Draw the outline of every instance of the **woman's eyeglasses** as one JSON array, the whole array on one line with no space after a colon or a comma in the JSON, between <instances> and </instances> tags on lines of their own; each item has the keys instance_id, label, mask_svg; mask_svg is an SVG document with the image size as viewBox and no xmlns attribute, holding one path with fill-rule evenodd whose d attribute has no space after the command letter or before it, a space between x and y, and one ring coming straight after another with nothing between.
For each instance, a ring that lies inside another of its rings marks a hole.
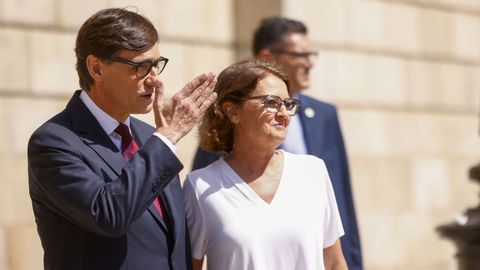
<instances>
[{"instance_id":1,"label":"woman's eyeglasses","mask_svg":"<svg viewBox=\"0 0 480 270\"><path fill-rule=\"evenodd\" d=\"M281 110L281 106L284 105L288 115L290 116L294 116L298 111L300 107L300 100L296 99L289 98L285 99L281 99L279 96L273 95L260 95L262 96L257 96L241 98L236 98L234 99L244 100L242 101L248 100L259 99L264 105L268 112L275 113L279 112Z\"/></svg>"}]
</instances>

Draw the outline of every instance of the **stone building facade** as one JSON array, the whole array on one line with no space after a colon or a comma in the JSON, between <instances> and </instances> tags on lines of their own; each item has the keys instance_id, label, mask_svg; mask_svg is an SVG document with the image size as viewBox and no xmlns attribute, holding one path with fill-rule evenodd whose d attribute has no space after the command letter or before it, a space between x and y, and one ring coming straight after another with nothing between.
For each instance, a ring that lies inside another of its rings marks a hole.
<instances>
[{"instance_id":1,"label":"stone building facade","mask_svg":"<svg viewBox=\"0 0 480 270\"><path fill-rule=\"evenodd\" d=\"M480 1L474 0L144 0L140 1L110 0L0 0L0 140L0 270L30 270L42 268L42 251L37 234L28 192L26 149L29 136L40 124L62 109L78 85L73 51L76 32L83 21L97 10L106 7L134 6L153 21L160 33L160 52L171 59L162 76L170 96L198 73L210 71L219 72L233 61L249 56L250 34L261 18L272 15L284 15L304 21L310 27L310 36L321 53L313 73L313 87L306 93L338 105L351 166L353 186L364 253L365 270L446 270L455 269L454 247L435 232L435 226L452 220L465 209L478 203L478 187L468 181L467 169L480 160L479 108L480 102ZM179 143L178 154L186 166L183 177L190 166L197 138L194 131ZM139 116L152 123L153 115Z\"/></svg>"}]
</instances>

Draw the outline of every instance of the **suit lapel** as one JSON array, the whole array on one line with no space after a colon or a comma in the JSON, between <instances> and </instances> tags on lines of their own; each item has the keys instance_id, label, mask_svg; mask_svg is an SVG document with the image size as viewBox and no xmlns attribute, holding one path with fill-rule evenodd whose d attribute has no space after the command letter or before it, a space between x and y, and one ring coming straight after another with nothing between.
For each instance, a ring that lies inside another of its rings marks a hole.
<instances>
[{"instance_id":1,"label":"suit lapel","mask_svg":"<svg viewBox=\"0 0 480 270\"><path fill-rule=\"evenodd\" d=\"M177 200L176 196L179 192L175 192L176 186L179 182L178 176L175 177L165 188L162 193L162 198L164 201L167 208L167 214L169 222L170 222L171 238L173 240L172 247L175 248L175 244L179 242L177 238L178 236L177 229L179 225L178 223L181 217L178 216L179 213L184 213L184 211L178 211L177 206L178 208L178 203L175 201Z\"/></svg>"},{"instance_id":2,"label":"suit lapel","mask_svg":"<svg viewBox=\"0 0 480 270\"><path fill-rule=\"evenodd\" d=\"M133 136L138 146L140 147L151 137L154 132L154 128L150 126L144 123L143 123L137 119L132 117L130 117L130 126L132 130Z\"/></svg>"},{"instance_id":3,"label":"suit lapel","mask_svg":"<svg viewBox=\"0 0 480 270\"><path fill-rule=\"evenodd\" d=\"M168 228L164 220L160 215L154 204L153 203L148 207L148 211L153 217L160 226L165 233L167 234L168 230Z\"/></svg>"},{"instance_id":4,"label":"suit lapel","mask_svg":"<svg viewBox=\"0 0 480 270\"><path fill-rule=\"evenodd\" d=\"M165 187L159 196L159 199L162 200L163 206L166 209L165 214L167 215L166 220L168 220L170 226L167 226L164 218L162 218L153 203L147 208L150 213L161 226L165 233L170 232L170 235L176 244L177 232L175 229L177 225L178 219L177 214L178 212L176 208L177 203L174 201L176 200L175 193L171 191L172 182L178 181L178 179L173 179L171 183Z\"/></svg>"},{"instance_id":5,"label":"suit lapel","mask_svg":"<svg viewBox=\"0 0 480 270\"><path fill-rule=\"evenodd\" d=\"M305 144L307 148L307 153L313 155L319 156L319 149L322 149L322 142L325 140L322 136L322 129L327 128L325 124L325 118L320 108L311 103L307 97L303 95L299 95L301 102L300 120L301 120L304 138ZM314 116L309 115L309 116L305 113L308 109L314 112Z\"/></svg>"},{"instance_id":6,"label":"suit lapel","mask_svg":"<svg viewBox=\"0 0 480 270\"><path fill-rule=\"evenodd\" d=\"M126 162L118 148L113 143L109 136L103 130L98 122L81 100L79 96L82 90L77 90L70 101L67 105L66 111L67 111L72 122L72 125L75 130L84 143L97 153L100 158L118 175L121 175L121 169L125 166Z\"/></svg>"},{"instance_id":7,"label":"suit lapel","mask_svg":"<svg viewBox=\"0 0 480 270\"><path fill-rule=\"evenodd\" d=\"M304 140L307 150L307 154L312 154L312 143L311 143L314 139L314 135L311 129L311 122L310 124L311 118L306 117L305 112L306 108L310 108L310 105L307 98L303 95L299 95L299 97L301 101L301 107L300 114L299 114L303 131Z\"/></svg>"},{"instance_id":8,"label":"suit lapel","mask_svg":"<svg viewBox=\"0 0 480 270\"><path fill-rule=\"evenodd\" d=\"M152 127L145 124L141 122L135 118L131 117L130 120L130 125L134 138L140 148L150 137L151 137L154 131ZM148 210L153 217L162 228L162 230L166 233L168 232L168 228L164 220L160 215L153 202L148 208Z\"/></svg>"}]
</instances>

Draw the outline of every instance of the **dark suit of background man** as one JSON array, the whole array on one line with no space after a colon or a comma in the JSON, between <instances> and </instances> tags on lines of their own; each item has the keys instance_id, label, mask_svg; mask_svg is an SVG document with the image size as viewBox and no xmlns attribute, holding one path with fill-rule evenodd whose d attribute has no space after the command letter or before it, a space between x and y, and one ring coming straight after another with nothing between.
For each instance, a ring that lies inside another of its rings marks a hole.
<instances>
[{"instance_id":1,"label":"dark suit of background man","mask_svg":"<svg viewBox=\"0 0 480 270\"><path fill-rule=\"evenodd\" d=\"M276 17L263 20L254 36L253 53L258 57L275 61L282 66L289 75L291 94L301 100L301 112L292 118L286 140L281 147L290 152L315 155L325 161L331 178L345 232L345 236L340 239L345 258L350 270L362 270L362 264L361 249L352 194L347 157L336 109L333 105L311 98L300 93L301 91L310 87L310 70L313 66L313 61L318 53L312 50L312 45L307 35L307 28L303 23L285 18ZM209 153L199 149L195 157L193 169L197 169L205 166L216 160L220 155Z\"/></svg>"},{"instance_id":2,"label":"dark suit of background man","mask_svg":"<svg viewBox=\"0 0 480 270\"><path fill-rule=\"evenodd\" d=\"M163 102L164 84L157 78L169 60L160 56L157 31L150 21L138 14L124 9L106 9L96 13L81 26L76 41L77 72L82 90L76 91L64 110L37 129L30 138L28 147L29 189L38 231L44 251L44 269L86 270L131 269L138 270L192 269L188 236L186 229L182 192L177 174L183 166L175 154L175 145L193 126L216 97L212 92L216 80L213 74L204 74L191 81L168 102ZM157 127L152 127L130 115L150 112L153 108Z\"/></svg>"}]
</instances>

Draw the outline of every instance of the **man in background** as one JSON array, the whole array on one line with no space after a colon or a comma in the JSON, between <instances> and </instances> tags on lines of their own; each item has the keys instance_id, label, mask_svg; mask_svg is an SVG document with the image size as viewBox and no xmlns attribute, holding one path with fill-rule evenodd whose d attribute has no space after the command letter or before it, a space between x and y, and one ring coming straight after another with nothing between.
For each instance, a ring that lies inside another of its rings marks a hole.
<instances>
[{"instance_id":1,"label":"man in background","mask_svg":"<svg viewBox=\"0 0 480 270\"><path fill-rule=\"evenodd\" d=\"M184 167L175 154L176 143L190 131L217 96L213 91L216 80L213 74L204 74L191 81L168 102L162 100L164 92L163 84L157 77L166 66L168 59L160 55L157 31L149 20L139 14L123 9L113 8L99 11L83 23L77 35L76 46L77 69L81 90L76 91L64 110L37 129L31 137L28 146L29 189L38 231L44 252L44 270L122 270L131 269L184 270L191 269L190 245L186 228L184 202L180 184L177 174ZM155 128L129 115L149 113L153 108L155 118Z\"/></svg>"},{"instance_id":2,"label":"man in background","mask_svg":"<svg viewBox=\"0 0 480 270\"><path fill-rule=\"evenodd\" d=\"M333 105L309 97L300 93L310 87L310 71L318 54L314 49L307 35L308 33L307 27L301 22L281 17L271 17L263 20L255 32L253 44L253 52L256 57L271 60L282 66L289 76L291 96L301 101L301 110L296 116L292 117L286 139L281 148L293 153L309 154L317 156L325 161L334 189L345 233L341 240L342 247L346 261L350 270L362 270L362 259L360 242L352 193L348 163L345 147L336 109ZM217 153L211 153L198 149L194 159L193 169L199 169L211 163L221 156Z\"/></svg>"}]
</instances>

